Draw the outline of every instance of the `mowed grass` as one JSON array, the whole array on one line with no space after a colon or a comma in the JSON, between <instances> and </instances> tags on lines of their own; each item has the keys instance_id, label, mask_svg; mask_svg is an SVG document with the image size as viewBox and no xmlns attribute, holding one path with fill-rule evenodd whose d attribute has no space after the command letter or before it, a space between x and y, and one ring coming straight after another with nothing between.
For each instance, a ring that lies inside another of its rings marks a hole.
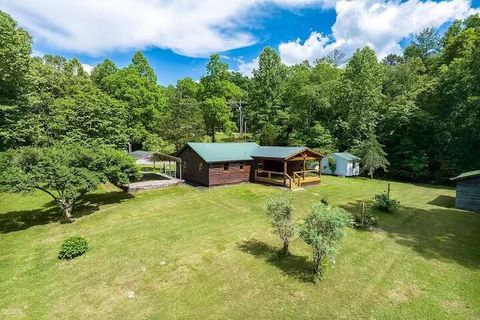
<instances>
[{"instance_id":1,"label":"mowed grass","mask_svg":"<svg viewBox=\"0 0 480 320\"><path fill-rule=\"evenodd\" d=\"M275 252L281 245L270 229L270 223L264 212L265 198L284 191L278 188L255 184L246 184L208 189L183 186L137 193L130 197L114 190L102 189L86 198L81 209L83 215L71 224L63 224L48 198L42 194L27 196L0 194L0 318L9 319L319 319L480 319L480 214L453 209L453 188L392 182L392 196L401 201L401 207L396 214L379 213L380 221L378 228L370 232L349 229L338 250L336 267L328 270L325 279L317 285L308 280L311 257L310 249L297 237L291 245L292 256L278 261ZM327 196L331 204L357 211L358 201L369 200L386 188L386 181L340 178L325 176L321 185L292 193L299 224L313 204ZM71 235L80 235L88 239L91 249L85 255L71 261L57 261L58 251L63 240Z\"/></svg>"}]
</instances>

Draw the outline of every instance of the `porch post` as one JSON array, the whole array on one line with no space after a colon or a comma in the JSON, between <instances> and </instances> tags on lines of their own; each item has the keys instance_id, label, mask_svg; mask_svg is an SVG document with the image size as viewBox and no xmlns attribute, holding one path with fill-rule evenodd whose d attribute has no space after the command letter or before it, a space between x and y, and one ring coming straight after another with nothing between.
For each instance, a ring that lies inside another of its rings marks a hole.
<instances>
[{"instance_id":1,"label":"porch post","mask_svg":"<svg viewBox=\"0 0 480 320\"><path fill-rule=\"evenodd\" d=\"M321 176L322 168L322 158L319 158L318 162L319 164L319 169L318 173L320 179Z\"/></svg>"},{"instance_id":2,"label":"porch post","mask_svg":"<svg viewBox=\"0 0 480 320\"><path fill-rule=\"evenodd\" d=\"M283 160L284 168L283 172L284 174L284 183L283 181L284 186L286 186L286 182L287 166L287 161Z\"/></svg>"},{"instance_id":3,"label":"porch post","mask_svg":"<svg viewBox=\"0 0 480 320\"><path fill-rule=\"evenodd\" d=\"M303 161L303 166L302 177L304 181L305 179L305 175L306 165L306 161L304 156Z\"/></svg>"}]
</instances>

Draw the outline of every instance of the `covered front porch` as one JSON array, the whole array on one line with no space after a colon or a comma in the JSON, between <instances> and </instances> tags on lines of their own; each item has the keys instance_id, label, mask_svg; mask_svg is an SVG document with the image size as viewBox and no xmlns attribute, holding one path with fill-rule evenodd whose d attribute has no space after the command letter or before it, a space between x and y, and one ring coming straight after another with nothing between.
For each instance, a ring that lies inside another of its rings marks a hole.
<instances>
[{"instance_id":1,"label":"covered front porch","mask_svg":"<svg viewBox=\"0 0 480 320\"><path fill-rule=\"evenodd\" d=\"M282 186L292 189L308 185L317 184L321 182L321 161L323 156L307 148L281 147L269 147L272 148L281 148L287 150L270 150L277 151L254 156L255 162L254 181L264 183Z\"/></svg>"}]
</instances>

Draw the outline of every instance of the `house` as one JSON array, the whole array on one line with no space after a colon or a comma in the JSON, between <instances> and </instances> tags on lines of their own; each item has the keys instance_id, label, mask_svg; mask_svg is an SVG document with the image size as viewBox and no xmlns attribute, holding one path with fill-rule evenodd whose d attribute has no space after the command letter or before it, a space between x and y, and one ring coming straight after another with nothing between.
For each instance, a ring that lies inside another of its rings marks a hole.
<instances>
[{"instance_id":1,"label":"house","mask_svg":"<svg viewBox=\"0 0 480 320\"><path fill-rule=\"evenodd\" d=\"M322 169L325 174L332 174L340 176L358 176L360 173L360 158L351 154L347 152L343 152L339 153L334 153L322 159ZM329 158L333 158L335 163L335 168L330 168Z\"/></svg>"},{"instance_id":2,"label":"house","mask_svg":"<svg viewBox=\"0 0 480 320\"><path fill-rule=\"evenodd\" d=\"M251 181L277 185L293 188L321 182L321 169L307 170L307 162L320 162L323 156L305 147L292 147L260 146L255 143L192 143L187 144L180 150L175 155L182 160L182 165L177 169L182 171L183 179L207 186L224 185Z\"/></svg>"},{"instance_id":3,"label":"house","mask_svg":"<svg viewBox=\"0 0 480 320\"><path fill-rule=\"evenodd\" d=\"M480 212L480 170L474 170L476 171L465 172L456 177L449 179L456 182L456 197L455 204L456 208L479 212Z\"/></svg>"}]
</instances>

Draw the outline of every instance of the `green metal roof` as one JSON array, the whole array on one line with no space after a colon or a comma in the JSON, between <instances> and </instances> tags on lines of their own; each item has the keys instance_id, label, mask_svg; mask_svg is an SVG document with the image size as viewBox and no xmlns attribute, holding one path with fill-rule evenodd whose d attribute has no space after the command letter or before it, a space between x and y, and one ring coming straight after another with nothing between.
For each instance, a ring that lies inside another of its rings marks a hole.
<instances>
[{"instance_id":1,"label":"green metal roof","mask_svg":"<svg viewBox=\"0 0 480 320\"><path fill-rule=\"evenodd\" d=\"M349 161L360 160L362 159L358 157L351 154L347 152L343 152L339 153L334 153L332 154L341 158Z\"/></svg>"},{"instance_id":2,"label":"green metal roof","mask_svg":"<svg viewBox=\"0 0 480 320\"><path fill-rule=\"evenodd\" d=\"M468 179L470 178L479 177L480 175L480 170L476 170L474 171L466 172L461 174L456 177L450 179L451 181L455 181Z\"/></svg>"},{"instance_id":3,"label":"green metal roof","mask_svg":"<svg viewBox=\"0 0 480 320\"><path fill-rule=\"evenodd\" d=\"M303 151L309 149L305 147L292 147L270 146L259 146L252 152L251 156L253 157L272 158L285 159L290 157Z\"/></svg>"},{"instance_id":4,"label":"green metal roof","mask_svg":"<svg viewBox=\"0 0 480 320\"><path fill-rule=\"evenodd\" d=\"M253 150L254 150L260 146L255 143L251 142L239 143L199 143L189 142L188 144L201 158L207 162L241 161L253 160L250 156Z\"/></svg>"}]
</instances>

